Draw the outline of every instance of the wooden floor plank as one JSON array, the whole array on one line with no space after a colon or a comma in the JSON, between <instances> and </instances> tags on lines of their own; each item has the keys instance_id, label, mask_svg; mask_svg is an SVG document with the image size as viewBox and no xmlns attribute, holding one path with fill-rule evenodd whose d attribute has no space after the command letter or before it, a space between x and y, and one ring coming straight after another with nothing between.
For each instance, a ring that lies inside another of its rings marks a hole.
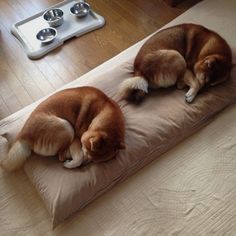
<instances>
[{"instance_id":1,"label":"wooden floor plank","mask_svg":"<svg viewBox=\"0 0 236 236\"><path fill-rule=\"evenodd\" d=\"M14 23L32 15L62 1L63 0L0 0L0 105L0 119L1 119L33 102L34 101L50 93L94 68L155 31L201 0L185 0L175 8L171 8L161 0L151 0L147 1L141 0L88 0L89 3L95 11L103 16L106 20L106 25L98 30L89 33L81 37L68 40L64 45L38 60L32 60L27 57L21 45L11 33L11 28Z\"/></svg>"},{"instance_id":2,"label":"wooden floor plank","mask_svg":"<svg viewBox=\"0 0 236 236\"><path fill-rule=\"evenodd\" d=\"M17 97L4 80L1 80L0 83L0 93L2 98L4 102L7 106L11 113L13 113L17 111L22 108L22 106L19 101ZM5 114L0 114L1 117L4 117Z\"/></svg>"},{"instance_id":3,"label":"wooden floor plank","mask_svg":"<svg viewBox=\"0 0 236 236\"><path fill-rule=\"evenodd\" d=\"M7 30L4 30L4 27L1 27L3 33L0 42L2 43L1 48L3 53L2 58L4 58L5 63L8 67L9 74L10 73L15 74L16 78L23 86L26 90L31 99L32 100L26 103L29 104L37 100L44 95L38 86L38 84L33 78L30 73L30 72L27 67L26 69L25 67L27 63L24 61L28 61L28 59L26 55L22 55L22 50L19 46L19 45L14 44L15 40L9 33ZM12 42L11 46L10 46L9 42Z\"/></svg>"}]
</instances>

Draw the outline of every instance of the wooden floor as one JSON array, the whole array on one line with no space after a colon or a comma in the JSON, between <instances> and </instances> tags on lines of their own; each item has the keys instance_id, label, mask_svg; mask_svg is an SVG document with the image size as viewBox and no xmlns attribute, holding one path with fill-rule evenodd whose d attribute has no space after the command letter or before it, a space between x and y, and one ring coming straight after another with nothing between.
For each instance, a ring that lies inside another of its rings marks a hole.
<instances>
[{"instance_id":1,"label":"wooden floor","mask_svg":"<svg viewBox=\"0 0 236 236\"><path fill-rule=\"evenodd\" d=\"M62 0L0 0L0 95L0 119L9 115L59 88L63 85L73 80L137 42L164 25L201 0L186 0L175 8L171 8L161 0L92 0L88 1L94 10L106 18L106 25L102 28L87 34L79 38L74 38L67 41L64 45L38 60L31 60L27 58L19 42L11 35L10 31L12 24L36 13L61 1Z\"/></svg>"}]
</instances>

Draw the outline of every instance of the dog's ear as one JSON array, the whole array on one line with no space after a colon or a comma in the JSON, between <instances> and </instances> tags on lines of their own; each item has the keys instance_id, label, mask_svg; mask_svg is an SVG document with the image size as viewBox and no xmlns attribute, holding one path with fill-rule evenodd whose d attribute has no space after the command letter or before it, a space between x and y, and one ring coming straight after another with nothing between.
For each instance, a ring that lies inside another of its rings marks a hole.
<instances>
[{"instance_id":1,"label":"dog's ear","mask_svg":"<svg viewBox=\"0 0 236 236\"><path fill-rule=\"evenodd\" d=\"M94 137L93 137L89 139L91 151L95 151L99 149L100 145L100 138L96 136Z\"/></svg>"},{"instance_id":2,"label":"dog's ear","mask_svg":"<svg viewBox=\"0 0 236 236\"><path fill-rule=\"evenodd\" d=\"M215 67L213 66L215 65L217 61L216 57L212 56L210 56L206 57L206 59L204 61L204 62L207 66L209 68Z\"/></svg>"},{"instance_id":3,"label":"dog's ear","mask_svg":"<svg viewBox=\"0 0 236 236\"><path fill-rule=\"evenodd\" d=\"M94 136L89 139L90 145L91 147L91 151L96 151L100 149L104 143L105 139L107 138L107 134L104 132L99 132L101 133L96 133L98 134Z\"/></svg>"}]
</instances>

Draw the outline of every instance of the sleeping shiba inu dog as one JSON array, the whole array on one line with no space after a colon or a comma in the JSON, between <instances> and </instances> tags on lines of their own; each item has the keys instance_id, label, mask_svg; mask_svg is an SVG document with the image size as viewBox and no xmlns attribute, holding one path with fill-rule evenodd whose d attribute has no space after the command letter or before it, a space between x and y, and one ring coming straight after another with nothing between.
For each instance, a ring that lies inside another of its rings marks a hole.
<instances>
[{"instance_id":1,"label":"sleeping shiba inu dog","mask_svg":"<svg viewBox=\"0 0 236 236\"><path fill-rule=\"evenodd\" d=\"M47 156L53 156L58 155L59 159L64 162L64 166L68 168L74 168L90 161L97 162L105 161L111 159L118 153L119 149L125 149L124 140L124 117L118 105L98 89L90 87L82 87L78 88L67 89L56 93L45 100L34 110L26 122L15 141L9 150L8 155L1 163L4 170L13 171L20 168L31 154L33 152L40 155Z\"/></svg>"},{"instance_id":2,"label":"sleeping shiba inu dog","mask_svg":"<svg viewBox=\"0 0 236 236\"><path fill-rule=\"evenodd\" d=\"M185 95L185 99L189 103L193 101L200 90L209 86L213 86L223 82L229 78L232 65L232 53L230 47L224 39L216 33L202 26L194 24L182 24L161 30L147 40L141 48L136 57L134 63L134 76L125 80L120 86L119 93L120 97L129 100L137 102L141 101L148 92L148 88L164 88L176 85L180 90L187 86L189 89Z\"/></svg>"}]
</instances>

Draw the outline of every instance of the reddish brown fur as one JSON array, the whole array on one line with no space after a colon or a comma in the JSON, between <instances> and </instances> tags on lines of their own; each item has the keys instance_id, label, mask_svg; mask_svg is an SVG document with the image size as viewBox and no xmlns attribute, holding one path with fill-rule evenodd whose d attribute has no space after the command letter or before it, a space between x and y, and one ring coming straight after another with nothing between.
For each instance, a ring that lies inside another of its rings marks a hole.
<instances>
[{"instance_id":1,"label":"reddish brown fur","mask_svg":"<svg viewBox=\"0 0 236 236\"><path fill-rule=\"evenodd\" d=\"M205 86L217 84L224 81L229 77L232 65L232 53L230 48L226 41L220 36L217 33L202 26L193 24L180 24L160 31L153 36L144 43L137 55L134 62L134 75L143 77L150 83L152 78L154 77L157 72L157 65L161 62L157 61L155 63L155 57L150 56L162 49L175 50L181 54L185 60L187 65L187 70L189 70L195 75L191 77L181 76L183 79L178 82L181 88L185 85L189 86L195 94L200 89ZM172 64L170 60L168 64Z\"/></svg>"},{"instance_id":2,"label":"reddish brown fur","mask_svg":"<svg viewBox=\"0 0 236 236\"><path fill-rule=\"evenodd\" d=\"M47 116L53 116L68 121L74 129L75 134L74 139L78 139L80 141L82 137L90 156L90 161L103 161L113 157L117 153L118 149L124 148L124 117L118 105L99 90L91 87L82 87L78 88L67 89L59 92L51 96L43 102L33 111L18 136L17 140L25 140L33 151L35 145L40 139L40 137L44 137L44 145L49 145L52 143L58 147L58 152L61 160L66 160L65 156L70 144L72 143L71 135L58 125L52 124L47 120ZM93 144L98 146L91 150L92 138L97 140L93 140ZM106 134L106 137L99 137L100 133ZM85 137L82 136L87 132Z\"/></svg>"}]
</instances>

